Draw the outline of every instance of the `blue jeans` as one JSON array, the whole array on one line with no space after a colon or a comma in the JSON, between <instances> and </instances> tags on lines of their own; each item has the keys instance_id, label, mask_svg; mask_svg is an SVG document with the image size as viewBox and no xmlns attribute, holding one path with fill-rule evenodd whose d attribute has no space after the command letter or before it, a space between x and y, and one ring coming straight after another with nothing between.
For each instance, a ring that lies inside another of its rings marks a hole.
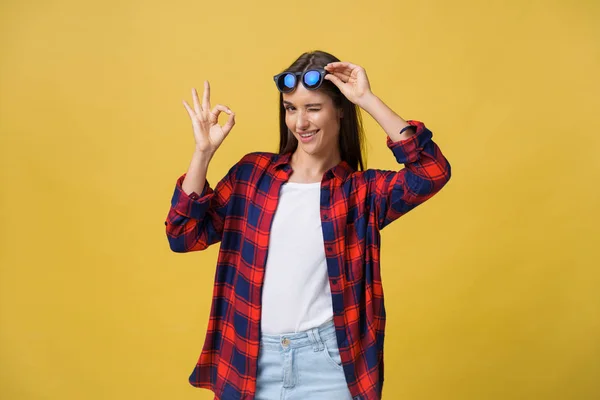
<instances>
[{"instance_id":1,"label":"blue jeans","mask_svg":"<svg viewBox=\"0 0 600 400\"><path fill-rule=\"evenodd\" d=\"M256 400L353 400L347 385L337 343L334 322L330 320L322 325L302 332L272 335L262 334L258 359Z\"/></svg>"}]
</instances>

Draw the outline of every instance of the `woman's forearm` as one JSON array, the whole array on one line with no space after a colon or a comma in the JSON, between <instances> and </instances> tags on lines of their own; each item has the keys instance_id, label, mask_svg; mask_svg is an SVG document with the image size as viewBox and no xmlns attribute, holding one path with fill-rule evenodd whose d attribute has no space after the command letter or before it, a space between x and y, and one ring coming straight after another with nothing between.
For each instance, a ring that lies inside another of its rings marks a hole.
<instances>
[{"instance_id":1,"label":"woman's forearm","mask_svg":"<svg viewBox=\"0 0 600 400\"><path fill-rule=\"evenodd\" d=\"M212 155L195 150L186 175L182 184L183 191L188 195L194 192L200 195L206 181L207 171Z\"/></svg>"},{"instance_id":2,"label":"woman's forearm","mask_svg":"<svg viewBox=\"0 0 600 400\"><path fill-rule=\"evenodd\" d=\"M402 134L398 133L409 124L386 105L383 101L373 94L371 94L361 106L361 107L373 117L383 129L393 142L395 142L407 139L414 135L414 129L406 129Z\"/></svg>"}]
</instances>

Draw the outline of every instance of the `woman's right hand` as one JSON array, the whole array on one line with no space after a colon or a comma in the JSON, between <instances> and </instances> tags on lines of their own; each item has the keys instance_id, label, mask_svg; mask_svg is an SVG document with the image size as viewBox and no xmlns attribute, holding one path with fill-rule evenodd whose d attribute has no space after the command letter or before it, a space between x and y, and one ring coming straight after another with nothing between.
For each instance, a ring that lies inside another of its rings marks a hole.
<instances>
[{"instance_id":1,"label":"woman's right hand","mask_svg":"<svg viewBox=\"0 0 600 400\"><path fill-rule=\"evenodd\" d=\"M196 151L212 156L232 129L235 123L235 114L226 106L218 104L211 111L210 100L210 86L208 81L205 80L202 106L200 103L196 89L192 89L192 93L194 108L193 110L184 99L183 103L189 114L192 121L196 146ZM221 112L227 113L229 117L226 123L221 127L218 122L218 117Z\"/></svg>"}]
</instances>

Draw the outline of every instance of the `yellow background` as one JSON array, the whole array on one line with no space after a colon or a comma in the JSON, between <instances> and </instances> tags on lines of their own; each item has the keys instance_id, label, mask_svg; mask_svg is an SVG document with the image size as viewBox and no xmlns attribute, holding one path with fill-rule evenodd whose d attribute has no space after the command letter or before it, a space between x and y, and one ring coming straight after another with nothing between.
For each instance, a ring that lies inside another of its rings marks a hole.
<instances>
[{"instance_id":1,"label":"yellow background","mask_svg":"<svg viewBox=\"0 0 600 400\"><path fill-rule=\"evenodd\" d=\"M193 151L192 129L181 99L191 102L190 88L210 79L214 101L229 105L237 114L237 124L213 160L207 178L215 184L244 153L278 149L277 93L272 78L304 51L321 49L366 68L374 92L406 119L422 120L434 133L434 138L452 165L453 178L439 194L383 231L382 270L388 315L385 354L384 399L421 400L600 399L600 329L599 182L600 4L595 1L377 1L373 2L189 1L37 1L4 1L0 7L0 364L0 399L213 399L209 391L191 387L187 380L200 353L207 324L218 245L204 252L174 254L169 248L163 227L176 178L186 171ZM397 169L382 129L365 113L369 168Z\"/></svg>"}]
</instances>

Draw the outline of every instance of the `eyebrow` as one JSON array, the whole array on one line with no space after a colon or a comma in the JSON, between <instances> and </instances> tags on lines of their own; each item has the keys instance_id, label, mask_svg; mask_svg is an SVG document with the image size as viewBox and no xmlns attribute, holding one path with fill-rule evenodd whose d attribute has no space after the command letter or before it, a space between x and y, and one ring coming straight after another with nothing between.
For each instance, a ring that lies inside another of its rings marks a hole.
<instances>
[{"instance_id":1,"label":"eyebrow","mask_svg":"<svg viewBox=\"0 0 600 400\"><path fill-rule=\"evenodd\" d=\"M322 106L322 103L308 103L310 104L306 104L305 107L318 106ZM293 103L284 100L283 103L285 105L293 105Z\"/></svg>"}]
</instances>

